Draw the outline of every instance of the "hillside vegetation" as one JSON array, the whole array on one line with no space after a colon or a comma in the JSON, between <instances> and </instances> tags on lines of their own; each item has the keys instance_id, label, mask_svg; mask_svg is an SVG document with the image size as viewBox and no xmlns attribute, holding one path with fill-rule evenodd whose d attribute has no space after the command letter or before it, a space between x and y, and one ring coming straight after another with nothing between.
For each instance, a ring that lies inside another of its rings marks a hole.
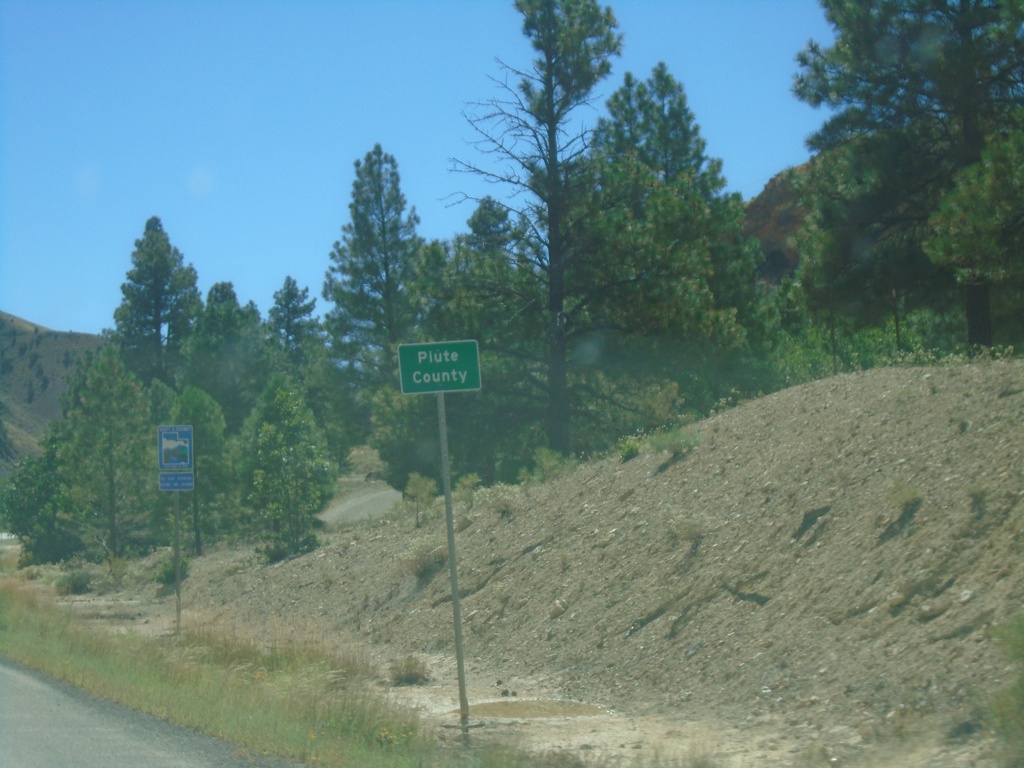
<instances>
[{"instance_id":1,"label":"hillside vegetation","mask_svg":"<svg viewBox=\"0 0 1024 768\"><path fill-rule=\"evenodd\" d=\"M60 396L64 389L66 377L72 373L77 359L84 352L98 348L102 342L101 337L90 334L54 331L0 311L0 403L2 407L3 423L14 450L9 457L0 456L0 478L8 473L19 457L38 454L40 442L50 421L61 416Z\"/></svg>"}]
</instances>

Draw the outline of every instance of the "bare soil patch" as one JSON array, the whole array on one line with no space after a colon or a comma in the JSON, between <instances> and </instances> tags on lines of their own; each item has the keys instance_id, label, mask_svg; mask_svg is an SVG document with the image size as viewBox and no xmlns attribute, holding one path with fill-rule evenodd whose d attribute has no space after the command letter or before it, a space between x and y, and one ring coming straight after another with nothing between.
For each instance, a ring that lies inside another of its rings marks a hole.
<instances>
[{"instance_id":1,"label":"bare soil patch","mask_svg":"<svg viewBox=\"0 0 1024 768\"><path fill-rule=\"evenodd\" d=\"M562 478L457 510L468 521L457 537L471 716L481 737L514 738L534 750L560 750L625 765L639 758L711 756L722 766L866 765L935 768L994 765L984 716L988 696L1016 674L991 638L991 628L1024 608L1024 363L1013 361L947 367L880 369L800 386L741 405L696 424L698 447L680 459L664 454L590 461ZM366 652L380 665L382 687L422 712L445 738L457 738L458 713L450 592L445 570L417 580L407 558L424 547L444 547L444 521L436 512L418 529L395 508L387 515L328 528L318 551L267 567L246 550L223 550L195 560L184 588L185 622L267 640L303 639ZM173 628L174 601L151 584L69 601L82 612L135 631L166 632ZM412 653L425 660L431 681L424 686L389 688L387 669Z\"/></svg>"}]
</instances>

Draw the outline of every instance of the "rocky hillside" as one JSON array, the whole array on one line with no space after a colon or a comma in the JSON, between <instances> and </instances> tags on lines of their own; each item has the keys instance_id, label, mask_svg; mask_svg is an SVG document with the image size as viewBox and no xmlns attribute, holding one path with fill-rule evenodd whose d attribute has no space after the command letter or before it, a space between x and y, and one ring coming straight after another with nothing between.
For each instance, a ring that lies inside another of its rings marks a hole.
<instances>
[{"instance_id":1,"label":"rocky hillside","mask_svg":"<svg viewBox=\"0 0 1024 768\"><path fill-rule=\"evenodd\" d=\"M803 223L806 213L800 205L793 187L793 179L807 168L806 164L778 174L769 180L762 192L748 202L745 212L744 234L758 239L764 257L758 268L758 277L770 285L775 285L782 279L793 274L799 264L799 253L794 242L794 237Z\"/></svg>"},{"instance_id":2,"label":"rocky hillside","mask_svg":"<svg viewBox=\"0 0 1024 768\"><path fill-rule=\"evenodd\" d=\"M591 462L546 485L478 492L471 508L460 504L459 566L466 649L472 678L517 689L521 696L541 690L622 710L687 719L712 717L751 728L760 723L806 729L844 759L909 730L925 729L948 744L979 738L986 698L1013 675L990 630L1024 609L1024 365L1013 361L943 367L882 369L811 383L744 404L694 425L697 446L685 455L644 454L625 462L616 457ZM371 646L383 661L421 653L440 678L450 674L452 628L447 570L437 567L444 550L444 524L437 512L420 530L396 511L390 519L329 532L317 552L273 566L259 566L248 552L223 552L195 562L186 593L187 610L207 624L260 633L291 633ZM913 765L965 765L953 759Z\"/></svg>"},{"instance_id":3,"label":"rocky hillside","mask_svg":"<svg viewBox=\"0 0 1024 768\"><path fill-rule=\"evenodd\" d=\"M101 337L89 334L54 331L0 311L0 402L3 406L3 423L13 446L13 455L0 460L0 478L7 472L19 456L36 453L49 421L61 415L60 398L66 378L74 369L75 361L84 351L97 349L102 341Z\"/></svg>"},{"instance_id":4,"label":"rocky hillside","mask_svg":"<svg viewBox=\"0 0 1024 768\"><path fill-rule=\"evenodd\" d=\"M100 336L82 333L54 331L0 311L0 402L5 430L13 449L12 454L0 459L0 477L7 473L21 456L35 454L50 422L61 415L60 399L68 376L73 372L77 360L84 352L97 349L103 342Z\"/></svg>"}]
</instances>

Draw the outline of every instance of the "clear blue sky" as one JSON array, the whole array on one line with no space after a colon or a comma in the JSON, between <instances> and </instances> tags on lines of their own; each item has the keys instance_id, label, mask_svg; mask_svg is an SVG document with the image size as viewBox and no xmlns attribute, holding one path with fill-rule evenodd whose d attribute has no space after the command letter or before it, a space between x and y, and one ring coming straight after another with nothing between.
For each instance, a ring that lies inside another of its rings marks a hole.
<instances>
[{"instance_id":1,"label":"clear blue sky","mask_svg":"<svg viewBox=\"0 0 1024 768\"><path fill-rule=\"evenodd\" d=\"M328 308L320 296L330 251L348 217L354 163L379 142L398 162L403 192L420 217L419 235L444 239L464 230L473 204L450 205L452 194L494 192L472 177L451 172L452 157L479 162L463 112L468 103L499 95L490 78L503 76L496 59L525 68L532 54L510 0L0 0L0 309L50 328L94 333L111 326L132 252L149 216L159 216L173 243L196 268L203 296L215 281L232 281L241 302L254 301L264 318L287 275L318 297L318 312ZM750 199L774 174L808 159L804 141L825 117L790 95L796 55L810 39L830 43L833 35L816 0L612 0L624 39L624 53L600 91L599 108L629 70L643 80L660 60L683 85L711 155L722 159L729 188Z\"/></svg>"}]
</instances>

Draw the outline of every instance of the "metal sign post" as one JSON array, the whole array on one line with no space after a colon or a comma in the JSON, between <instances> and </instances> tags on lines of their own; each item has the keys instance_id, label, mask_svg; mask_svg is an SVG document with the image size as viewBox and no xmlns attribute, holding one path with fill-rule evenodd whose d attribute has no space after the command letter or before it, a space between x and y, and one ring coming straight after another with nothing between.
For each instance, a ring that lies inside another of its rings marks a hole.
<instances>
[{"instance_id":1,"label":"metal sign post","mask_svg":"<svg viewBox=\"0 0 1024 768\"><path fill-rule=\"evenodd\" d=\"M174 491L174 533L173 552L175 579L175 604L176 612L175 635L180 637L181 629L181 565L180 542L180 534L179 491Z\"/></svg>"},{"instance_id":2,"label":"metal sign post","mask_svg":"<svg viewBox=\"0 0 1024 768\"><path fill-rule=\"evenodd\" d=\"M176 636L181 634L181 566L179 492L183 490L194 491L194 471L193 431L191 425L176 425L174 426L158 426L157 431L157 445L160 491L174 491L174 533L173 552L175 576Z\"/></svg>"},{"instance_id":3,"label":"metal sign post","mask_svg":"<svg viewBox=\"0 0 1024 768\"><path fill-rule=\"evenodd\" d=\"M469 715L462 636L461 614L458 585L455 536L444 393L450 391L475 391L481 388L478 345L475 340L402 345L398 346L401 388L404 394L436 394L439 427L443 490L445 502L449 568L451 587L454 631L460 706L460 720L464 737L468 735Z\"/></svg>"},{"instance_id":4,"label":"metal sign post","mask_svg":"<svg viewBox=\"0 0 1024 768\"><path fill-rule=\"evenodd\" d=\"M453 507L447 437L445 403L444 392L436 394L439 426L443 492L445 499L445 511L454 631L460 706L460 719L463 729L468 727L469 713L462 639L462 626L457 572L456 547L453 514Z\"/></svg>"}]
</instances>

